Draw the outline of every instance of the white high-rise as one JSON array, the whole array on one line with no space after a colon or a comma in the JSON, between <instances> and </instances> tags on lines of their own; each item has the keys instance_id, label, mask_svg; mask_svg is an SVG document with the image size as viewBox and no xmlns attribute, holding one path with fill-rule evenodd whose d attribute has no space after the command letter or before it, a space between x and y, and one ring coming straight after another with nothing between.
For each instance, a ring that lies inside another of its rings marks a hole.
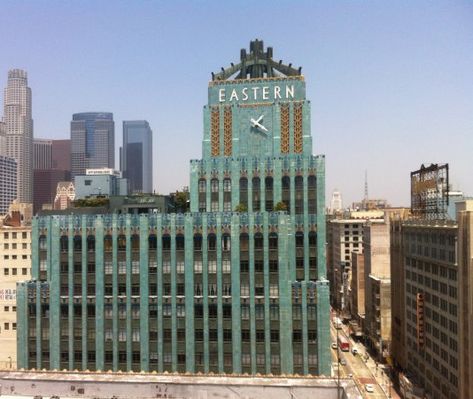
<instances>
[{"instance_id":1,"label":"white high-rise","mask_svg":"<svg viewBox=\"0 0 473 399\"><path fill-rule=\"evenodd\" d=\"M6 143L6 156L16 159L18 168L17 178L18 198L19 202L32 203L32 198L33 174L32 165L33 131L32 108L32 99L31 90L27 84L27 75L26 71L18 69L13 69L8 72L8 81L4 93L4 116Z\"/></svg>"}]
</instances>

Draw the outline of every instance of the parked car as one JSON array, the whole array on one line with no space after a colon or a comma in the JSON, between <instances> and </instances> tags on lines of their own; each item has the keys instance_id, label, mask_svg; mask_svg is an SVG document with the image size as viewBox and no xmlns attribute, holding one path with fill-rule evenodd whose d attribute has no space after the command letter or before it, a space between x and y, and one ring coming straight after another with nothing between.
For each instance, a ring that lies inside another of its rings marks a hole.
<instances>
[{"instance_id":1,"label":"parked car","mask_svg":"<svg viewBox=\"0 0 473 399\"><path fill-rule=\"evenodd\" d=\"M336 342L332 342L331 346L333 350L334 349L337 349L338 347L337 343Z\"/></svg>"},{"instance_id":2,"label":"parked car","mask_svg":"<svg viewBox=\"0 0 473 399\"><path fill-rule=\"evenodd\" d=\"M365 388L366 392L371 393L375 392L374 391L374 387L373 384L365 384Z\"/></svg>"},{"instance_id":3,"label":"parked car","mask_svg":"<svg viewBox=\"0 0 473 399\"><path fill-rule=\"evenodd\" d=\"M354 345L352 348L352 353L353 355L357 355L358 351L358 350Z\"/></svg>"}]
</instances>

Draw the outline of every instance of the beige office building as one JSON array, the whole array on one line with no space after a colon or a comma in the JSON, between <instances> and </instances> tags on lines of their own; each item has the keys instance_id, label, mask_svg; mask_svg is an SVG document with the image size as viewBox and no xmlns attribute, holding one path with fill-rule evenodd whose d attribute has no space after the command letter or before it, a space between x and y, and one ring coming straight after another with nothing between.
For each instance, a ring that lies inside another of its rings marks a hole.
<instances>
[{"instance_id":1,"label":"beige office building","mask_svg":"<svg viewBox=\"0 0 473 399\"><path fill-rule=\"evenodd\" d=\"M389 351L391 336L391 303L390 260L389 220L387 217L388 222L376 223L368 222L364 228L364 271L365 293L365 316L364 327L368 345L372 347L378 355L381 362L384 358L383 351Z\"/></svg>"},{"instance_id":2,"label":"beige office building","mask_svg":"<svg viewBox=\"0 0 473 399\"><path fill-rule=\"evenodd\" d=\"M16 282L30 279L31 257L31 226L11 226L1 225L0 228L0 367L10 368L16 368L16 356L17 352L16 331ZM20 219L14 218L14 222Z\"/></svg>"},{"instance_id":3,"label":"beige office building","mask_svg":"<svg viewBox=\"0 0 473 399\"><path fill-rule=\"evenodd\" d=\"M352 319L352 287L351 283L352 279L352 253L363 253L363 227L369 221L374 223L383 222L384 212L380 210L374 210L370 211L357 211L347 212L327 221L327 270L328 278L331 283L331 304L336 310L340 312L340 316L345 319Z\"/></svg>"},{"instance_id":4,"label":"beige office building","mask_svg":"<svg viewBox=\"0 0 473 399\"><path fill-rule=\"evenodd\" d=\"M402 277L396 276L396 281L403 283L405 298L402 311L396 310L393 316L393 324L396 324L396 317L404 318L404 324L401 324L403 334L396 337L394 356L395 364L404 366L405 373L411 380L416 388L422 388L424 397L436 399L463 399L470 398L473 391L473 376L470 364L473 354L472 342L473 324L473 301L472 297L473 279L472 267L473 243L473 199L457 204L457 220L409 220L395 226L392 242L400 243L401 256L394 251L392 271ZM393 301L396 297L399 291L393 291Z\"/></svg>"}]
</instances>

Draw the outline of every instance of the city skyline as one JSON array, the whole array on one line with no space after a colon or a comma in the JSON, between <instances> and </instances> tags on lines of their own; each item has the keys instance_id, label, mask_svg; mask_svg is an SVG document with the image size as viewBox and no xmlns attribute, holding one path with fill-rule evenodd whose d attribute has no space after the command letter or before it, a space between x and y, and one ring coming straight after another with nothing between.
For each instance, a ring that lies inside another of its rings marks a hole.
<instances>
[{"instance_id":1,"label":"city skyline","mask_svg":"<svg viewBox=\"0 0 473 399\"><path fill-rule=\"evenodd\" d=\"M206 101L201 82L211 79L210 73L221 68L220 60L232 57L229 50L257 37L277 49L274 59L297 60L307 78L307 93L313 103L312 128L316 135L312 152L327 155L327 201L336 187L341 191L346 205L363 198L365 169L368 173L370 197L388 199L392 205L409 205L408 174L421 164L449 162L452 187L473 195L473 182L469 174L468 148L473 144L471 119L473 80L470 72L473 65L473 29L469 23L473 12L472 4L388 3L369 4L283 3L270 10L268 3L252 4L231 13L197 5L117 4L106 12L112 17L99 23L97 19L106 5L86 7L69 4L28 5L6 2L1 10L6 22L0 25L0 33L7 35L15 27L16 36L12 43L6 43L0 66L3 86L7 71L18 66L28 71L35 104L35 136L49 139L68 138L69 124L72 113L97 110L113 112L115 120L147 119L156 134L154 149L154 188L163 194L180 188L188 182L189 170L185 160L198 157L200 152L202 108ZM248 26L244 37L228 27L242 25ZM296 25L287 15L294 11L301 15ZM49 27L50 16L58 22ZM46 50L42 43L53 43ZM178 168L165 167L174 163ZM134 26L133 31L122 26ZM116 160L119 146L115 146Z\"/></svg>"}]
</instances>

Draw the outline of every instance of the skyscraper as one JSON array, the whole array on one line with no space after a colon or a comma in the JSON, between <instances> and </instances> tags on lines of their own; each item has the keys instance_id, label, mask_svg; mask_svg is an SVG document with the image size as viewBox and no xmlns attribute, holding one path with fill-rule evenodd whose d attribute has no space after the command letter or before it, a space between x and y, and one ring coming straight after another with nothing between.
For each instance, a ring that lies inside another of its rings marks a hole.
<instances>
[{"instance_id":1,"label":"skyscraper","mask_svg":"<svg viewBox=\"0 0 473 399\"><path fill-rule=\"evenodd\" d=\"M41 209L44 204L52 205L56 196L57 184L62 181L66 181L70 180L70 140L33 139L33 170L34 182L33 209L34 213Z\"/></svg>"},{"instance_id":2,"label":"skyscraper","mask_svg":"<svg viewBox=\"0 0 473 399\"><path fill-rule=\"evenodd\" d=\"M17 197L17 162L12 158L0 155L0 215L5 215L8 211L10 205Z\"/></svg>"},{"instance_id":3,"label":"skyscraper","mask_svg":"<svg viewBox=\"0 0 473 399\"><path fill-rule=\"evenodd\" d=\"M70 138L65 140L52 140L52 168L62 170L69 171L70 173L71 167L71 142Z\"/></svg>"},{"instance_id":4,"label":"skyscraper","mask_svg":"<svg viewBox=\"0 0 473 399\"><path fill-rule=\"evenodd\" d=\"M18 284L18 368L58 369L173 371L194 373L303 374L329 375L331 369L329 288L326 276L325 245L325 159L323 155L312 155L312 138L310 130L310 102L306 99L305 80L300 70L272 59L272 48L263 49L263 42L257 40L250 43L250 52L241 51L241 61L212 76L208 89L208 103L204 107L203 159L190 161L190 214L132 213L92 214L76 209L66 215L41 216L33 220L32 281Z\"/></svg>"},{"instance_id":5,"label":"skyscraper","mask_svg":"<svg viewBox=\"0 0 473 399\"><path fill-rule=\"evenodd\" d=\"M52 167L52 140L46 139L35 138L33 141L33 169L42 169L40 170L49 169Z\"/></svg>"},{"instance_id":6,"label":"skyscraper","mask_svg":"<svg viewBox=\"0 0 473 399\"><path fill-rule=\"evenodd\" d=\"M135 193L150 193L153 191L152 174L153 167L152 154L152 133L148 121L123 121L123 145L121 155L121 170L123 173L123 177L128 178L129 182L130 192Z\"/></svg>"},{"instance_id":7,"label":"skyscraper","mask_svg":"<svg viewBox=\"0 0 473 399\"><path fill-rule=\"evenodd\" d=\"M0 120L0 156L6 156L6 139L5 124L4 122Z\"/></svg>"},{"instance_id":8,"label":"skyscraper","mask_svg":"<svg viewBox=\"0 0 473 399\"><path fill-rule=\"evenodd\" d=\"M73 179L77 175L85 175L86 169L91 168L114 168L114 146L114 122L112 113L105 113L90 112L74 114L71 123L71 174Z\"/></svg>"},{"instance_id":9,"label":"skyscraper","mask_svg":"<svg viewBox=\"0 0 473 399\"><path fill-rule=\"evenodd\" d=\"M18 171L17 176L18 200L21 202L32 203L33 179L32 157L33 137L32 102L31 90L27 85L27 75L26 71L18 69L13 69L8 72L8 82L4 94L4 115L6 142L6 155L16 160Z\"/></svg>"}]
</instances>

